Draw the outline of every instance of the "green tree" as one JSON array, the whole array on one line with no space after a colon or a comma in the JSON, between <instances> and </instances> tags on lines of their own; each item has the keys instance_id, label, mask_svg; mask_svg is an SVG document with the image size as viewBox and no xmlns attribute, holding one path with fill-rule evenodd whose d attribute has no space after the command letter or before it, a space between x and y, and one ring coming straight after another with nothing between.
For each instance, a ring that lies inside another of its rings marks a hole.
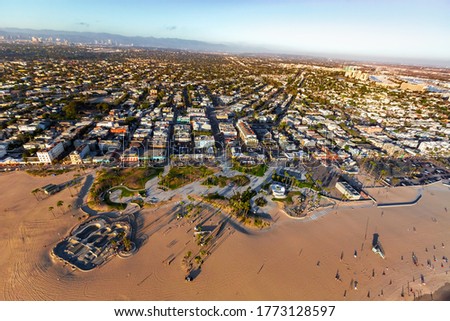
<instances>
[{"instance_id":1,"label":"green tree","mask_svg":"<svg viewBox=\"0 0 450 321\"><path fill-rule=\"evenodd\" d=\"M125 251L127 251L127 252L131 250L131 242L129 238L125 237L123 239L123 243Z\"/></svg>"},{"instance_id":2,"label":"green tree","mask_svg":"<svg viewBox=\"0 0 450 321\"><path fill-rule=\"evenodd\" d=\"M150 107L150 103L148 102L144 102L137 108L142 109L148 109Z\"/></svg>"},{"instance_id":3,"label":"green tree","mask_svg":"<svg viewBox=\"0 0 450 321\"><path fill-rule=\"evenodd\" d=\"M62 108L62 110L65 114L65 117L68 119L75 119L77 118L78 110L78 103L74 101L72 101L66 105Z\"/></svg>"},{"instance_id":4,"label":"green tree","mask_svg":"<svg viewBox=\"0 0 450 321\"><path fill-rule=\"evenodd\" d=\"M255 200L255 204L260 207L262 207L266 205L267 204L267 200L263 197L262 196L256 199Z\"/></svg>"},{"instance_id":5,"label":"green tree","mask_svg":"<svg viewBox=\"0 0 450 321\"><path fill-rule=\"evenodd\" d=\"M37 201L40 201L40 198L36 195L39 193L40 189L38 188L35 189L31 192L35 197Z\"/></svg>"},{"instance_id":6,"label":"green tree","mask_svg":"<svg viewBox=\"0 0 450 321\"><path fill-rule=\"evenodd\" d=\"M125 120L125 124L130 125L133 123L137 122L137 118L135 117L127 117Z\"/></svg>"},{"instance_id":7,"label":"green tree","mask_svg":"<svg viewBox=\"0 0 450 321\"><path fill-rule=\"evenodd\" d=\"M102 112L102 113L106 113L109 112L110 108L110 106L108 104L103 102L104 103L100 103L96 105L96 108Z\"/></svg>"},{"instance_id":8,"label":"green tree","mask_svg":"<svg viewBox=\"0 0 450 321\"><path fill-rule=\"evenodd\" d=\"M388 173L386 169L382 169L380 172L379 177L379 181L383 180L385 177L386 179L386 177Z\"/></svg>"},{"instance_id":9,"label":"green tree","mask_svg":"<svg viewBox=\"0 0 450 321\"><path fill-rule=\"evenodd\" d=\"M54 211L53 213L54 208L55 207L51 206L47 209L53 214L54 218L55 216Z\"/></svg>"},{"instance_id":10,"label":"green tree","mask_svg":"<svg viewBox=\"0 0 450 321\"><path fill-rule=\"evenodd\" d=\"M61 211L63 215L64 213L62 209L64 202L61 200L59 200L56 205Z\"/></svg>"}]
</instances>

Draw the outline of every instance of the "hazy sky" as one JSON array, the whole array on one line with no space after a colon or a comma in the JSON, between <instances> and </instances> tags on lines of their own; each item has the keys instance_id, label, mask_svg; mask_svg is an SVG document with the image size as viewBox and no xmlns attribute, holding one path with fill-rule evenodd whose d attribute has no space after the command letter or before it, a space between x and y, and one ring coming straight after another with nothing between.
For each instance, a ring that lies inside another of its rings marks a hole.
<instances>
[{"instance_id":1,"label":"hazy sky","mask_svg":"<svg viewBox=\"0 0 450 321\"><path fill-rule=\"evenodd\" d=\"M311 53L328 53L332 54L414 58L436 60L450 60L450 0L379 0L375 1L361 0L228 0L194 0L161 0L157 1L133 0L118 1L114 0L0 0L0 27L9 27L79 31L106 32L132 36L174 37L220 43L235 43L260 46L286 52Z\"/></svg>"}]
</instances>

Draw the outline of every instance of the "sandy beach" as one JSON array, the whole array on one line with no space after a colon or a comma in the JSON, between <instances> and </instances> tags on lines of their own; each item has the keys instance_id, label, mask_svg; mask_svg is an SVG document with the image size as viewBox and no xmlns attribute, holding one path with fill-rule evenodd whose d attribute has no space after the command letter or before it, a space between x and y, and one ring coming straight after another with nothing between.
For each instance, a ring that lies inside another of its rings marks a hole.
<instances>
[{"instance_id":1,"label":"sandy beach","mask_svg":"<svg viewBox=\"0 0 450 321\"><path fill-rule=\"evenodd\" d=\"M228 222L222 235L213 252L208 256L193 282L185 282L186 271L182 264L183 255L194 246L193 223L174 219L174 208L176 201L142 210L139 216L143 229L139 232L144 241L137 253L128 259L115 258L101 267L90 272L73 271L59 262L53 261L49 254L53 246L64 237L80 222L79 218L83 213L78 209L67 210L67 204L75 204L76 199L66 190L39 201L31 194L32 190L50 183L60 183L73 179L73 172L54 177L34 177L22 172L0 174L0 245L3 250L0 260L0 300L412 300L420 295L430 294L450 282L449 263L442 259L450 256L450 189L439 183L425 187L404 187L387 191L383 188L369 190L376 200L386 202L406 202L415 199L419 193L423 196L415 206L385 208L369 207L345 207L331 210L316 220L305 221L292 219L281 213L269 229L261 231L242 227ZM376 232L386 254L385 260L372 251L372 240ZM58 200L64 200L65 214L55 206ZM412 252L417 256L418 264L413 263ZM54 207L54 216L49 209L50 205ZM217 217L211 217L212 225Z\"/></svg>"}]
</instances>

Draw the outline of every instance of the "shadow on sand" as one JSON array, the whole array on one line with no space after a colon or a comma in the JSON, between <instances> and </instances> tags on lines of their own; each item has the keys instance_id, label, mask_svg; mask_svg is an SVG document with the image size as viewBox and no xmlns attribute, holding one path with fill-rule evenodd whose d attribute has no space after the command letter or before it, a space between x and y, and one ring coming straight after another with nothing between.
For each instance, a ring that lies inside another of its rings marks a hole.
<instances>
[{"instance_id":1,"label":"shadow on sand","mask_svg":"<svg viewBox=\"0 0 450 321\"><path fill-rule=\"evenodd\" d=\"M377 233L375 233L373 234L372 247L375 247L379 242L379 234Z\"/></svg>"},{"instance_id":2,"label":"shadow on sand","mask_svg":"<svg viewBox=\"0 0 450 321\"><path fill-rule=\"evenodd\" d=\"M78 195L77 199L75 203L75 206L78 207L82 206L84 202L84 199L86 196L94 181L94 179L93 175L90 175L90 174L86 176L86 178L85 182L79 192Z\"/></svg>"},{"instance_id":3,"label":"shadow on sand","mask_svg":"<svg viewBox=\"0 0 450 321\"><path fill-rule=\"evenodd\" d=\"M249 231L236 222L233 218L228 218L227 223L228 223L237 231L241 233L249 235L250 234Z\"/></svg>"},{"instance_id":4,"label":"shadow on sand","mask_svg":"<svg viewBox=\"0 0 450 321\"><path fill-rule=\"evenodd\" d=\"M201 273L201 269L200 268L196 268L198 269L193 270L189 273L188 278L190 278L191 281L195 280L199 275Z\"/></svg>"}]
</instances>

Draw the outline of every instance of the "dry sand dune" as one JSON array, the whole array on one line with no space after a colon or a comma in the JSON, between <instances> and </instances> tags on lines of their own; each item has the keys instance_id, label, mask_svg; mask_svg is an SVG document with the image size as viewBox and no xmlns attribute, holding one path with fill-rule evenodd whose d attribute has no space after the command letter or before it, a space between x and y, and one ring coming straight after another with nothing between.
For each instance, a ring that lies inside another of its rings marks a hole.
<instances>
[{"instance_id":1,"label":"dry sand dune","mask_svg":"<svg viewBox=\"0 0 450 321\"><path fill-rule=\"evenodd\" d=\"M86 273L71 270L58 262L53 262L49 255L51 248L75 226L81 213L74 210L75 218L69 213L62 215L56 207L56 202L61 199L67 204L74 199L67 190L38 202L30 191L51 182L64 182L74 177L71 173L56 177L36 178L20 172L0 175L0 245L3 250L0 260L0 287L2 300L345 300L412 300L415 296L407 291L408 284L418 294L430 293L449 281L449 264L441 260L443 256L450 256L450 211L449 188L438 184L422 189L423 197L416 206L392 208L348 208L335 210L315 221L304 222L290 219L284 215L268 230L262 231L235 229L228 223L219 243L193 282L184 282L185 272L180 262L187 250L194 249L192 224L174 219L171 203L145 210L140 214L144 224L145 243L135 255L127 259L115 258L96 270ZM408 200L418 192L416 188L404 188L395 191L391 199L397 201ZM377 233L387 255L385 260L371 251L373 233ZM419 262L419 267L413 264L411 255L414 250ZM54 205L56 218L47 209ZM351 286L356 279L358 283L357 291ZM427 266L427 260L431 260L434 269ZM426 284L421 284L421 273ZM400 297L403 286L405 297ZM337 271L341 280L335 278ZM355 249L359 254L354 257Z\"/></svg>"}]
</instances>

